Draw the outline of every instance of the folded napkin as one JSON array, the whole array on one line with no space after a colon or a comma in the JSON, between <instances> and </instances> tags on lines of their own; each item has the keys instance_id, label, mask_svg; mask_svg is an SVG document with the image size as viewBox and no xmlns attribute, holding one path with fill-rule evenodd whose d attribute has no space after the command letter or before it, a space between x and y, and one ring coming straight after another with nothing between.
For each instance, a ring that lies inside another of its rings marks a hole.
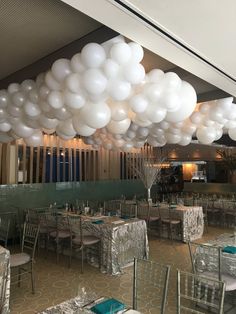
<instances>
[{"instance_id":1,"label":"folded napkin","mask_svg":"<svg viewBox=\"0 0 236 314\"><path fill-rule=\"evenodd\" d=\"M224 247L225 248L221 251L224 252L232 254L236 254L236 247L232 246L228 246Z\"/></svg>"},{"instance_id":2,"label":"folded napkin","mask_svg":"<svg viewBox=\"0 0 236 314\"><path fill-rule=\"evenodd\" d=\"M108 314L115 313L124 309L125 307L125 305L119 301L113 298L112 298L110 299L109 299L97 304L90 309L93 313L100 314Z\"/></svg>"},{"instance_id":3,"label":"folded napkin","mask_svg":"<svg viewBox=\"0 0 236 314\"><path fill-rule=\"evenodd\" d=\"M91 222L94 224L101 224L105 222L102 220L95 220Z\"/></svg>"}]
</instances>

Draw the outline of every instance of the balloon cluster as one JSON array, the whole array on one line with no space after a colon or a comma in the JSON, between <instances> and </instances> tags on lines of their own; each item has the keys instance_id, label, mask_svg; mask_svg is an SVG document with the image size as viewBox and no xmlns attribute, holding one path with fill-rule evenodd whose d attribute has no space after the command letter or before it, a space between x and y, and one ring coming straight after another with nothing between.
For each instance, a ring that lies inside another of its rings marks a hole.
<instances>
[{"instance_id":1,"label":"balloon cluster","mask_svg":"<svg viewBox=\"0 0 236 314\"><path fill-rule=\"evenodd\" d=\"M220 103L214 103L214 109L210 109L210 104L201 104L199 112L194 112L197 100L195 91L190 84L182 80L173 72L165 73L161 70L155 69L146 74L144 68L140 63L143 57L143 48L138 44L133 42L127 43L119 36L101 45L94 43L87 44L80 53L75 54L71 59L60 59L54 62L50 70L46 73L39 74L35 80L25 80L21 84L15 83L10 84L7 90L0 90L0 142L6 142L22 137L28 146L37 146L42 144L43 132L49 134L56 132L59 137L65 140L71 139L77 135L81 136L86 144L92 145L95 149L101 147L108 149L128 150L141 147L147 142L153 146L162 146L168 143L186 145L191 142L192 136L196 132L198 138L203 144L214 140L222 135L221 130L225 127L230 128L230 134L236 137L236 105L228 100L222 102L223 108ZM235 113L234 117L228 112L233 108Z\"/></svg>"}]
</instances>

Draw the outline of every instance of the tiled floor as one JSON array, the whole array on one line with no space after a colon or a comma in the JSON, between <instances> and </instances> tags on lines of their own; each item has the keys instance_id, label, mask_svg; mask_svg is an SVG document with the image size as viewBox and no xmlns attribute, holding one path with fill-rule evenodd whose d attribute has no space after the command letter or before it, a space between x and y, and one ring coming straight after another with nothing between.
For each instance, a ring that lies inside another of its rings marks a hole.
<instances>
[{"instance_id":1,"label":"tiled floor","mask_svg":"<svg viewBox=\"0 0 236 314\"><path fill-rule=\"evenodd\" d=\"M80 274L80 262L74 259L71 269L68 268L67 259L62 256L57 266L55 256L52 251L47 256L42 256L43 251L36 259L35 269L36 279L36 294L32 296L30 286L30 280L25 281L20 288L12 285L10 302L11 314L25 314L36 313L50 306L64 301L77 295L78 289L85 287L86 290L95 292L98 296L111 296L120 300L131 306L132 294L132 267L127 267L122 275L118 276L111 276L100 273L98 269L86 264L85 265L84 274ZM152 236L149 238L150 254L150 259L162 263L171 265L171 272L168 296L168 301L167 314L176 313L176 269L191 270L191 268L187 245L180 242L173 242ZM219 234L230 231L228 230L210 227L208 231L201 240L204 242L215 237ZM158 314L158 310L151 303L147 307L142 309L142 313Z\"/></svg>"}]
</instances>

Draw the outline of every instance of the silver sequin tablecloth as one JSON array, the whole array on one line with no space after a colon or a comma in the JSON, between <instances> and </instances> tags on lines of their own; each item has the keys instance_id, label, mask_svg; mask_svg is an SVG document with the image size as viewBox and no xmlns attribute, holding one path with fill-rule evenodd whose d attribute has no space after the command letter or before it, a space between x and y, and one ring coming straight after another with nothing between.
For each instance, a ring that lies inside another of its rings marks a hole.
<instances>
[{"instance_id":1,"label":"silver sequin tablecloth","mask_svg":"<svg viewBox=\"0 0 236 314\"><path fill-rule=\"evenodd\" d=\"M134 257L147 259L149 254L149 248L148 243L146 222L144 220L136 219L122 220L118 217L106 217L101 219L105 222L101 224L92 223L91 219L85 220L84 227L89 233L99 237L102 239L102 271L109 274L116 275L122 273L122 268L128 265L133 262Z\"/></svg>"},{"instance_id":2,"label":"silver sequin tablecloth","mask_svg":"<svg viewBox=\"0 0 236 314\"><path fill-rule=\"evenodd\" d=\"M175 208L171 208L172 214L173 217L182 221L182 233L181 237L183 241L183 242L192 241L193 241L202 237L204 229L204 224L203 211L201 206L189 206L177 205L177 207ZM161 204L160 206L167 209L168 211L168 205L166 204Z\"/></svg>"},{"instance_id":3,"label":"silver sequin tablecloth","mask_svg":"<svg viewBox=\"0 0 236 314\"><path fill-rule=\"evenodd\" d=\"M8 250L1 246L0 247L0 261L1 273L5 273L7 278L6 277L5 291L2 293L5 293L5 301L0 311L1 314L5 314L9 313L9 307L10 289L10 266L9 262L10 254ZM0 287L2 287L3 278L1 275L0 280Z\"/></svg>"}]
</instances>

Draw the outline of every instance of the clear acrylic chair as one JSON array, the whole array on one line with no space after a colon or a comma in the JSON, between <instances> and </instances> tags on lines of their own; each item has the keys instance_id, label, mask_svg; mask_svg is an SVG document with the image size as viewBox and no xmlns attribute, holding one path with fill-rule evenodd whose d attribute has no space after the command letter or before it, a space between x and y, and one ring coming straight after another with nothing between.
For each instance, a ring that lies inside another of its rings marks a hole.
<instances>
[{"instance_id":1,"label":"clear acrylic chair","mask_svg":"<svg viewBox=\"0 0 236 314\"><path fill-rule=\"evenodd\" d=\"M72 254L73 250L76 252L80 252L81 254L81 273L83 273L84 254L84 250L89 248L90 250L90 254L97 258L98 259L98 263L99 269L101 266L101 239L96 236L89 234L84 230L83 221L81 217L77 216L69 216L69 221L72 233L71 249L70 260L70 264L71 266Z\"/></svg>"},{"instance_id":2,"label":"clear acrylic chair","mask_svg":"<svg viewBox=\"0 0 236 314\"><path fill-rule=\"evenodd\" d=\"M35 225L25 222L23 228L23 237L21 243L21 253L10 254L11 281L12 284L17 283L19 287L22 280L22 276L29 274L31 275L32 293L36 292L35 291L34 277L33 268L35 252L38 236L39 230L39 226ZM13 274L14 269L17 269L17 274Z\"/></svg>"},{"instance_id":3,"label":"clear acrylic chair","mask_svg":"<svg viewBox=\"0 0 236 314\"><path fill-rule=\"evenodd\" d=\"M137 208L137 217L146 221L147 225L149 230L158 230L159 236L160 234L160 222L161 222L160 218L159 207L152 207L147 201L146 203L142 202L143 203L138 203Z\"/></svg>"},{"instance_id":4,"label":"clear acrylic chair","mask_svg":"<svg viewBox=\"0 0 236 314\"><path fill-rule=\"evenodd\" d=\"M137 217L137 204L131 204L121 203L121 217L126 218L124 219L135 218Z\"/></svg>"},{"instance_id":5,"label":"clear acrylic chair","mask_svg":"<svg viewBox=\"0 0 236 314\"><path fill-rule=\"evenodd\" d=\"M169 208L161 208L160 206L159 210L161 222L161 233L164 233L165 229L167 232L169 240L170 238L173 242L173 240L175 238L180 237L178 238L182 239L182 222L180 218L176 216L176 211L169 206L167 207ZM173 237L173 233L174 234L174 238Z\"/></svg>"},{"instance_id":6,"label":"clear acrylic chair","mask_svg":"<svg viewBox=\"0 0 236 314\"><path fill-rule=\"evenodd\" d=\"M177 314L194 313L194 314L213 313L223 314L224 301L225 289L225 283L221 281L196 274L181 271L177 269Z\"/></svg>"},{"instance_id":7,"label":"clear acrylic chair","mask_svg":"<svg viewBox=\"0 0 236 314\"><path fill-rule=\"evenodd\" d=\"M148 260L139 259L135 258L134 261L133 287L133 310L139 310L147 301L147 296L150 300L151 304L157 308L157 313L165 314L165 309L166 305L168 288L170 269L170 266L161 264Z\"/></svg>"},{"instance_id":8,"label":"clear acrylic chair","mask_svg":"<svg viewBox=\"0 0 236 314\"><path fill-rule=\"evenodd\" d=\"M206 245L192 242L188 242L190 256L192 265L192 269L193 273L209 277L221 281L221 280L225 282L225 292L236 290L236 278L222 271L222 251L221 247L214 246L210 245Z\"/></svg>"}]
</instances>

